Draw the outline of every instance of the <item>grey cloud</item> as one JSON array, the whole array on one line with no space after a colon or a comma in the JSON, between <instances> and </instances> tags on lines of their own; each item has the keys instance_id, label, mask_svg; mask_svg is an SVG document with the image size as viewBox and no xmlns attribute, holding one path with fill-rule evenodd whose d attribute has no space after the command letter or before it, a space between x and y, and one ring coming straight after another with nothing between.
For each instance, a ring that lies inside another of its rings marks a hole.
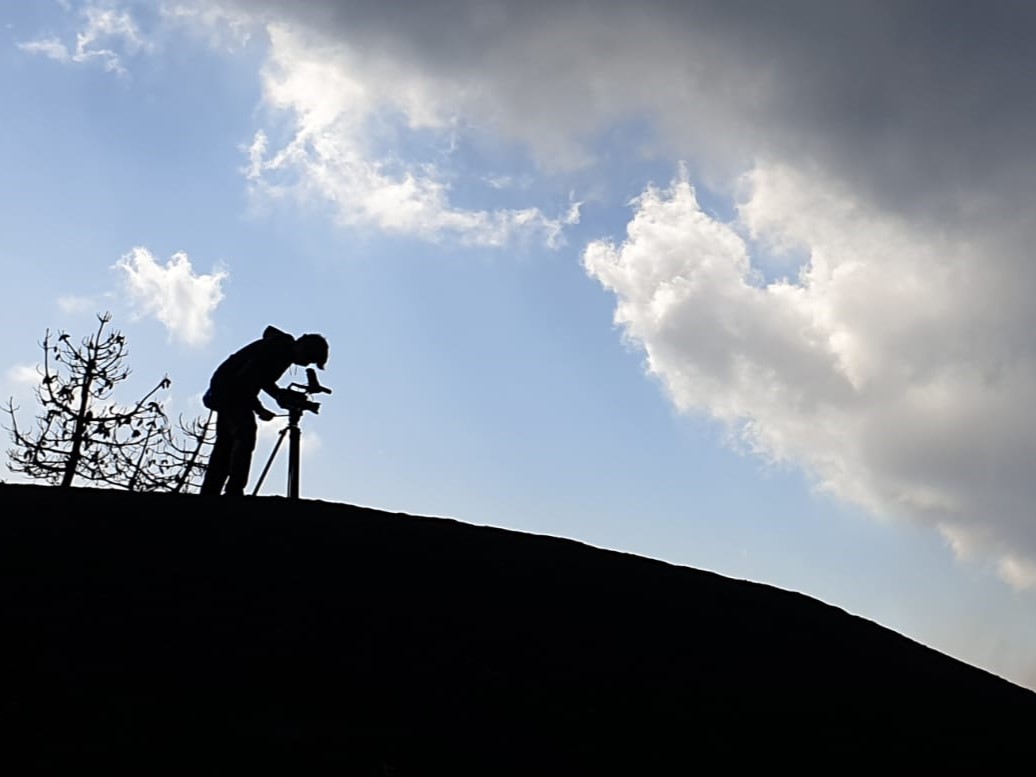
<instances>
[{"instance_id":1,"label":"grey cloud","mask_svg":"<svg viewBox=\"0 0 1036 777\"><path fill-rule=\"evenodd\" d=\"M734 169L766 156L801 165L814 164L887 205L920 216L948 217L1012 206L1009 195L1025 193L1036 168L1029 151L1036 99L1029 82L1036 67L1036 47L1031 46L1036 7L1023 2L822 2L737 2L713 0L682 2L503 2L460 0L406 4L356 1L223 0L245 11L295 23L373 57L389 56L442 79L464 83L499 129L537 145L542 153L575 153L572 144L610 118L651 110L672 149L685 155L708 155Z\"/></svg>"}]
</instances>

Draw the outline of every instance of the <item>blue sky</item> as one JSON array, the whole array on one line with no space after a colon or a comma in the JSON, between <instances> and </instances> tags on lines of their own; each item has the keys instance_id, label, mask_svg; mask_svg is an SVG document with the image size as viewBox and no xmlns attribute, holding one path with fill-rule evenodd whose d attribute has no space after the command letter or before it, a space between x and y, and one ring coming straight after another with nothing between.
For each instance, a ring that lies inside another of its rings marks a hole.
<instances>
[{"instance_id":1,"label":"blue sky","mask_svg":"<svg viewBox=\"0 0 1036 777\"><path fill-rule=\"evenodd\" d=\"M36 343L48 327L86 335L97 312L111 309L130 346L128 394L170 375L169 410L193 415L214 366L272 324L297 334L321 331L332 345L325 382L336 391L304 425L304 496L554 535L802 591L1030 687L1036 687L1029 433L1036 423L1022 399L1030 385L1028 231L1016 168L989 152L988 139L1021 137L1032 115L1014 94L1010 109L959 117L922 79L952 79L952 24L902 51L876 20L852 39L802 52L795 27L694 2L678 14L649 3L636 19L607 2L593 21L564 4L482 12L459 0L424 18L392 19L364 2L236 3L0 2L1 177L0 258L10 291L1 310L0 379L29 416ZM984 96L982 35L1001 40L995 15L962 55L972 77L960 87ZM807 3L795 7L837 42L863 8L847 5L842 16ZM873 45L871 34L888 48L851 103L835 99ZM266 425L252 474L264 463L281 422ZM921 3L898 24L930 29ZM283 456L263 491L283 492ZM969 142L984 150L985 168L972 169ZM914 69L895 79L897 56Z\"/></svg>"}]
</instances>

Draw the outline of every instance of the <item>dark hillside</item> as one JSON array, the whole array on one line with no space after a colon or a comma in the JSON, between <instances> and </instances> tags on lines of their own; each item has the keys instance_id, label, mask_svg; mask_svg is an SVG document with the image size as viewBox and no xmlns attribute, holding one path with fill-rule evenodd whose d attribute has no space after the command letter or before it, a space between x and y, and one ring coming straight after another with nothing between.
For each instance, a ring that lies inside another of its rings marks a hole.
<instances>
[{"instance_id":1,"label":"dark hillside","mask_svg":"<svg viewBox=\"0 0 1036 777\"><path fill-rule=\"evenodd\" d=\"M0 484L0 614L5 652L0 701L4 759L27 758L42 771L102 775L120 766L145 775L165 768L184 774L271 772L281 774L683 774L715 762L732 771L745 766L821 766L828 772L870 766L1006 766L1034 752L1036 695L869 622L802 595L558 539L319 502L265 497L238 500Z\"/></svg>"}]
</instances>

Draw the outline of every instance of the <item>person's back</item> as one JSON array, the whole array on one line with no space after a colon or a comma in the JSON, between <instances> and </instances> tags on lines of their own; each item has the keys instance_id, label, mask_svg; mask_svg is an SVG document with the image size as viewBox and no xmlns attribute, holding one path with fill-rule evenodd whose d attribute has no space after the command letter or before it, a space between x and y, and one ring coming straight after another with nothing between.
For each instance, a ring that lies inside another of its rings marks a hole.
<instances>
[{"instance_id":1,"label":"person's back","mask_svg":"<svg viewBox=\"0 0 1036 777\"><path fill-rule=\"evenodd\" d=\"M212 376L209 389L205 396L206 407L216 410L238 407L253 408L258 400L260 390L273 386L293 362L295 338L271 326L266 329L262 338L247 345L230 356L220 364Z\"/></svg>"}]
</instances>

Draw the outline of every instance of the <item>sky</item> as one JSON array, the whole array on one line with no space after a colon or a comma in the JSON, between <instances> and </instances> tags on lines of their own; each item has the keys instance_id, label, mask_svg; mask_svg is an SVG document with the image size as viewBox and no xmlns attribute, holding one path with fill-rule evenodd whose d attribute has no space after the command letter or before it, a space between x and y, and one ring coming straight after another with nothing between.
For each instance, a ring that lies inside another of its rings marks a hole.
<instances>
[{"instance_id":1,"label":"sky","mask_svg":"<svg viewBox=\"0 0 1036 777\"><path fill-rule=\"evenodd\" d=\"M548 534L805 593L1036 690L1036 409L1036 281L1034 204L1036 95L1031 88L1036 7L1024 2L691 0L683 3L462 0L393 4L363 0L38 0L0 0L0 260L7 292L0 310L0 389L31 419L40 340L48 329L86 337L106 310L127 339L132 376L118 391L128 401L168 374L167 411L191 418L218 362L273 326L297 334L320 332L331 342L321 412L303 418L301 488L304 497ZM285 419L261 425L252 483L265 463ZM280 454L261 492L284 494L286 456Z\"/></svg>"}]
</instances>

